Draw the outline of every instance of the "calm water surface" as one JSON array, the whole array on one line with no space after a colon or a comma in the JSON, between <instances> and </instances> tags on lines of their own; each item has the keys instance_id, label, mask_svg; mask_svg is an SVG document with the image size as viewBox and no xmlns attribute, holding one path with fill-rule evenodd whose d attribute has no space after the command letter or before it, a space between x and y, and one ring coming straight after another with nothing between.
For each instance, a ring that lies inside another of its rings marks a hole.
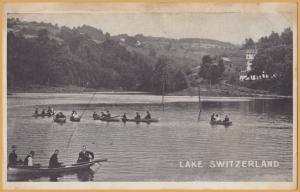
<instances>
[{"instance_id":1,"label":"calm water surface","mask_svg":"<svg viewBox=\"0 0 300 192\"><path fill-rule=\"evenodd\" d=\"M35 163L47 165L49 158L55 149L60 149L59 160L65 163L74 163L77 159L81 145L87 145L89 150L93 151L97 158L108 158L108 162L104 163L96 173L88 172L60 177L57 181L197 181L292 181L293 126L292 99L268 99L203 97L201 119L198 121L198 108L197 97L184 96L180 97L170 96L165 98L166 103L164 110L160 104L161 96L143 95L94 94L30 94L8 95L7 118L7 135L8 151L13 143L18 146L18 153L21 158L25 157L27 152L31 150L36 151ZM110 109L112 115L119 115L126 112L129 117L133 117L136 111L144 115L146 110L151 111L153 117L159 118L161 122L149 124L141 123L142 124L114 122L109 123L92 120L92 113ZM55 107L56 111L61 111L69 116L71 110L75 109L80 113L84 113L80 123L70 122L61 125L53 122L52 118L36 118L30 117L35 107L45 108L50 104ZM280 162L280 166L276 168L209 168L207 163L212 160L275 160ZM233 122L233 125L227 128L221 125L213 126L209 124L210 115L215 112L223 115L228 114ZM194 160L203 161L203 168L180 168L179 161ZM49 181L48 177L43 177L29 180L38 181ZM91 103L87 104L92 97Z\"/></svg>"}]
</instances>

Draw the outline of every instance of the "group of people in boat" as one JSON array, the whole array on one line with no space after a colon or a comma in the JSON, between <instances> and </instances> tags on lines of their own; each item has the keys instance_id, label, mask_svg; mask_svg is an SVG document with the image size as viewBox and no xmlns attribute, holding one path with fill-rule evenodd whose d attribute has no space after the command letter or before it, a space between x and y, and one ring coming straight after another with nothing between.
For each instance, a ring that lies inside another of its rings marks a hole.
<instances>
[{"instance_id":1,"label":"group of people in boat","mask_svg":"<svg viewBox=\"0 0 300 192\"><path fill-rule=\"evenodd\" d=\"M80 118L76 110L73 110L71 114L71 118L72 116L75 120L76 119Z\"/></svg>"},{"instance_id":2,"label":"group of people in boat","mask_svg":"<svg viewBox=\"0 0 300 192\"><path fill-rule=\"evenodd\" d=\"M12 145L12 150L9 155L8 162L8 167L14 167L18 165L22 166L35 166L39 167L41 165L37 164L34 164L34 159L35 153L34 151L30 151L28 155L25 157L24 161L18 158L18 156L16 152L17 148L16 145ZM77 163L82 163L89 162L94 159L94 153L92 152L87 150L85 145L83 145L81 151L80 151L78 156ZM54 152L52 155L49 160L49 164L48 167L51 168L55 168L63 166L63 163L58 161L59 150L57 149L56 148Z\"/></svg>"},{"instance_id":3,"label":"group of people in boat","mask_svg":"<svg viewBox=\"0 0 300 192\"><path fill-rule=\"evenodd\" d=\"M39 114L39 109L37 108L35 109L34 114L36 115L49 115L50 116L55 114L55 112L53 108L53 107L48 106L48 107L47 111L46 109L42 109L41 113Z\"/></svg>"},{"instance_id":4,"label":"group of people in boat","mask_svg":"<svg viewBox=\"0 0 300 192\"><path fill-rule=\"evenodd\" d=\"M136 112L136 116L133 118L136 120L141 120L142 119L140 113L138 112ZM146 117L145 115L144 119L151 119L151 115L149 111L146 111ZM122 116L122 120L127 120L128 119L126 114L125 112Z\"/></svg>"},{"instance_id":5,"label":"group of people in boat","mask_svg":"<svg viewBox=\"0 0 300 192\"><path fill-rule=\"evenodd\" d=\"M226 123L230 121L228 115L225 115L225 118L222 120L220 117L220 115L213 113L211 116L211 121L214 122L221 122Z\"/></svg>"},{"instance_id":6,"label":"group of people in boat","mask_svg":"<svg viewBox=\"0 0 300 192\"><path fill-rule=\"evenodd\" d=\"M112 118L111 114L109 110L107 110L106 113L102 112L101 113L100 117L103 118ZM135 120L139 120L142 119L140 113L138 112L136 112L136 116L134 118ZM146 111L146 117L145 115L144 119L151 119L151 115L149 111ZM123 113L122 117L121 115L122 120L128 120L127 115L126 113ZM93 118L95 119L99 117L99 116L95 111L93 114ZM116 117L118 117L117 115Z\"/></svg>"}]
</instances>

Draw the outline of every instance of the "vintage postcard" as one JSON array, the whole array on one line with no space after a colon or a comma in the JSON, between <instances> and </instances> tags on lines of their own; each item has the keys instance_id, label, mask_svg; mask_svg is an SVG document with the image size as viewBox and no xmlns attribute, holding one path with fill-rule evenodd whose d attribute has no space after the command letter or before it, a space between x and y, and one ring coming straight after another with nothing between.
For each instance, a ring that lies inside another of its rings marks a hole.
<instances>
[{"instance_id":1,"label":"vintage postcard","mask_svg":"<svg viewBox=\"0 0 300 192\"><path fill-rule=\"evenodd\" d=\"M297 3L265 3L73 3L4 3L3 28L3 40L4 104L3 147L4 151L2 181L5 189L295 189L297 185L297 46Z\"/></svg>"}]
</instances>

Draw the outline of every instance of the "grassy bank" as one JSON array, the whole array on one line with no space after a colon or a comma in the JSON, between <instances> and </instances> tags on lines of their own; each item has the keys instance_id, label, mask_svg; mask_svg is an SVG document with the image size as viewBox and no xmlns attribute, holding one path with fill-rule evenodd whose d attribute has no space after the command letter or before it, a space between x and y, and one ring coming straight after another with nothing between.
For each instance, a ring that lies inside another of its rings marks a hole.
<instances>
[{"instance_id":1,"label":"grassy bank","mask_svg":"<svg viewBox=\"0 0 300 192\"><path fill-rule=\"evenodd\" d=\"M218 84L213 85L203 84L200 86L200 92L201 96L229 97L285 97L287 96L282 96L271 93L267 91L252 89L240 86L232 85L224 83ZM96 89L81 87L71 85L61 86L48 86L36 85L32 85L27 87L17 87L13 89L8 89L8 94L19 93L25 93L23 92L30 93L72 93L93 92L97 91L100 92L123 91L121 90L114 90L102 88ZM190 87L188 88L177 92L169 93L166 95L179 96L198 96L198 87Z\"/></svg>"},{"instance_id":2,"label":"grassy bank","mask_svg":"<svg viewBox=\"0 0 300 192\"><path fill-rule=\"evenodd\" d=\"M222 84L217 84L213 85L203 84L200 85L200 94L201 96L205 96L234 97L290 97L288 96L283 96L279 95L266 91L262 90L252 89L240 86L232 85L224 83ZM189 87L189 88L173 93L167 94L169 95L180 96L184 96L188 95L193 96L197 96L199 93L199 88L197 87Z\"/></svg>"}]
</instances>

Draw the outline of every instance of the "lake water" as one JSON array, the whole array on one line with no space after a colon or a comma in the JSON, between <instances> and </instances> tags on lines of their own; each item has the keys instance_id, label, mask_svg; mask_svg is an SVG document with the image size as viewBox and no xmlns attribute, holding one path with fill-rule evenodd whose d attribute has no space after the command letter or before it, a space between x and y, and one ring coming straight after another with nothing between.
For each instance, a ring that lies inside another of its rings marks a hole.
<instances>
[{"instance_id":1,"label":"lake water","mask_svg":"<svg viewBox=\"0 0 300 192\"><path fill-rule=\"evenodd\" d=\"M12 144L18 145L17 154L23 159L30 150L36 151L35 162L46 166L54 149L60 149L59 160L66 164L75 162L82 145L87 145L88 149L94 152L97 158L108 158L108 162L104 162L97 172L87 172L59 177L57 181L198 181L292 181L293 141L293 104L291 99L272 99L234 98L202 97L202 113L198 122L198 98L186 96L171 96L165 97L165 108L161 107L161 96L137 94L114 94L102 93L94 94L90 93L82 94L38 94L28 93L8 96L7 116L7 135L8 153ZM107 123L92 119L92 113L106 110L110 110L113 116L126 112L129 117L133 117L136 111L144 115L146 110L151 111L152 117L161 119L158 123L146 124L114 122ZM208 163L212 160L268 160L279 161L280 166L275 168L209 168ZM67 121L64 125L54 123L52 118L34 118L30 116L36 107L46 108L49 104L57 111L61 111L69 116L72 109L76 109L80 114L84 112L80 123ZM225 127L221 125L213 126L209 124L210 115L215 112L219 113L223 118L226 113L233 122L233 126ZM180 168L180 162L192 160L203 162L203 168ZM50 181L46 176L29 180L38 181Z\"/></svg>"}]
</instances>

